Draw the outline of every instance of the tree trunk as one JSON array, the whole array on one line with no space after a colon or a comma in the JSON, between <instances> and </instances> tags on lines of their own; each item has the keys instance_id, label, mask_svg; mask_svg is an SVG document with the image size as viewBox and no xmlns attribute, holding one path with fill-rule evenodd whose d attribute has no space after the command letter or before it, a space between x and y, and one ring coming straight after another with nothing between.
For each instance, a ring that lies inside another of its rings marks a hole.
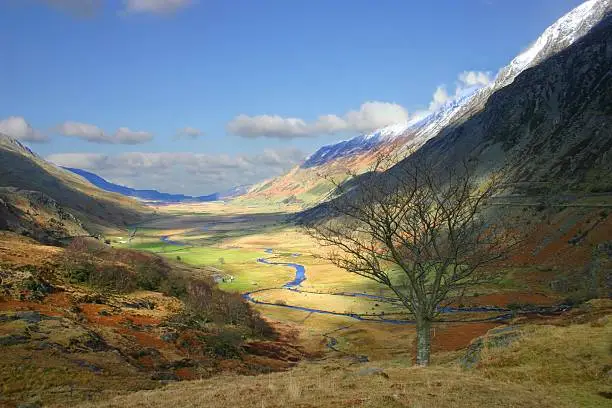
<instances>
[{"instance_id":1,"label":"tree trunk","mask_svg":"<svg viewBox=\"0 0 612 408\"><path fill-rule=\"evenodd\" d=\"M417 343L416 360L416 364L420 366L425 366L429 365L431 346L431 320L427 319L417 319Z\"/></svg>"}]
</instances>

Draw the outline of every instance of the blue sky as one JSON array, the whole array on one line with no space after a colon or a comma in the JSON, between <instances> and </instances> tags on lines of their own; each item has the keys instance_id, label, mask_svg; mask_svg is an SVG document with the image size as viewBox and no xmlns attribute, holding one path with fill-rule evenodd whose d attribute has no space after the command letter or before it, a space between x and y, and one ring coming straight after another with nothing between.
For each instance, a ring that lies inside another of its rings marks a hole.
<instances>
[{"instance_id":1,"label":"blue sky","mask_svg":"<svg viewBox=\"0 0 612 408\"><path fill-rule=\"evenodd\" d=\"M472 81L485 82L540 35L547 26L582 2L577 0L445 0L419 1L397 0L222 0L2 0L0 6L0 116L5 131L26 141L37 152L59 163L88 168L111 180L140 188L151 187L172 192L202 194L279 174L324 144L414 116L432 107L432 96L444 86L452 96L461 73L471 72Z\"/></svg>"}]
</instances>

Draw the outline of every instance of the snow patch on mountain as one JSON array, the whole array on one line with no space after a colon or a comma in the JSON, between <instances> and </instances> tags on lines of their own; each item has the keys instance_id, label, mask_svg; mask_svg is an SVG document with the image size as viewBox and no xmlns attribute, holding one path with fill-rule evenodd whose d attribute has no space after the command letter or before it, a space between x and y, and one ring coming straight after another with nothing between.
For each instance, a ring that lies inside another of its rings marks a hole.
<instances>
[{"instance_id":1,"label":"snow patch on mountain","mask_svg":"<svg viewBox=\"0 0 612 408\"><path fill-rule=\"evenodd\" d=\"M597 24L611 8L612 0L589 0L567 13L546 29L538 39L526 50L513 59L510 64L500 71L493 86L496 89L508 85L524 70L533 66L559 51L567 47L583 36Z\"/></svg>"},{"instance_id":2,"label":"snow patch on mountain","mask_svg":"<svg viewBox=\"0 0 612 408\"><path fill-rule=\"evenodd\" d=\"M612 0L588 0L562 17L544 31L542 35L526 50L513 59L510 64L500 70L494 82L487 86L468 89L456 98L423 118L416 118L410 121L391 125L368 134L361 135L329 145L324 146L307 158L301 167L309 168L321 165L333 160L369 151L402 136L407 137L406 144L401 148L405 151L412 151L437 135L440 131L464 117L480 110L491 95L499 89L513 82L520 73L567 47L583 36L600 21L612 8Z\"/></svg>"},{"instance_id":3,"label":"snow patch on mountain","mask_svg":"<svg viewBox=\"0 0 612 408\"><path fill-rule=\"evenodd\" d=\"M447 125L464 104L476 94L480 88L474 86L457 99L449 101L437 110L424 117L418 117L408 121L388 126L371 133L362 135L322 147L306 159L301 168L309 168L321 165L333 160L369 151L385 143L389 143L401 136L409 137L406 146L413 147L426 141L432 133L436 133Z\"/></svg>"}]
</instances>

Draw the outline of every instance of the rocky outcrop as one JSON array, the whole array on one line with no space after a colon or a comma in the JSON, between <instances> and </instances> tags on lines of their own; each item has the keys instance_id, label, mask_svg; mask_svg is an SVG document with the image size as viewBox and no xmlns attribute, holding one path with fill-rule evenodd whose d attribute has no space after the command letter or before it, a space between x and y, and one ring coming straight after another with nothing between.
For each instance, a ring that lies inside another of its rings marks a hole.
<instances>
[{"instance_id":1,"label":"rocky outcrop","mask_svg":"<svg viewBox=\"0 0 612 408\"><path fill-rule=\"evenodd\" d=\"M31 191L28 198L22 192L16 200L28 199L33 201L35 205L50 206L58 206L65 210L63 214L71 214L79 218L91 233L99 233L106 229L140 221L143 215L151 211L141 203L123 196L101 190L80 177L56 166L37 155L19 141L7 135L0 133L0 186L3 190L3 200L10 204L13 200L7 200L6 196L11 194L11 187L16 191ZM6 209L0 208L4 213L8 213Z\"/></svg>"},{"instance_id":2,"label":"rocky outcrop","mask_svg":"<svg viewBox=\"0 0 612 408\"><path fill-rule=\"evenodd\" d=\"M495 348L499 349L508 346L519 338L521 334L520 330L520 326L503 326L488 331L486 335L477 338L473 340L463 356L460 360L460 364L465 368L474 368L480 362L487 350Z\"/></svg>"},{"instance_id":3,"label":"rocky outcrop","mask_svg":"<svg viewBox=\"0 0 612 408\"><path fill-rule=\"evenodd\" d=\"M22 190L11 187L0 187L0 229L15 232L22 235L31 237L41 242L55 244L68 237L89 235L82 222L70 212L60 205L54 199L39 191Z\"/></svg>"}]
</instances>

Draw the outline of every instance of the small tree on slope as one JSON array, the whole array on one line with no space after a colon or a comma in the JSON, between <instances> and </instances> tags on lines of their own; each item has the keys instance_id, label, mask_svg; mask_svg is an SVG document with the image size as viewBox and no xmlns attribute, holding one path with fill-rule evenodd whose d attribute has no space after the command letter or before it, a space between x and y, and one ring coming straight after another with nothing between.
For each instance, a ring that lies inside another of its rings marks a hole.
<instances>
[{"instance_id":1,"label":"small tree on slope","mask_svg":"<svg viewBox=\"0 0 612 408\"><path fill-rule=\"evenodd\" d=\"M335 191L326 204L330 218L306 223L305 230L327 249L323 257L347 271L373 280L389 288L415 318L417 329L417 344L416 361L418 365L429 365L431 342L430 331L432 322L441 311L462 296L467 288L491 281L493 274L484 271L483 266L500 261L516 243L507 230L486 220L483 213L500 184L497 176L490 177L487 182L477 186L473 173L466 164L457 170L422 163L396 166L382 176L378 169L385 168L383 159L379 159L370 172L360 175L350 174L350 179L342 184L334 182Z\"/></svg>"}]
</instances>

